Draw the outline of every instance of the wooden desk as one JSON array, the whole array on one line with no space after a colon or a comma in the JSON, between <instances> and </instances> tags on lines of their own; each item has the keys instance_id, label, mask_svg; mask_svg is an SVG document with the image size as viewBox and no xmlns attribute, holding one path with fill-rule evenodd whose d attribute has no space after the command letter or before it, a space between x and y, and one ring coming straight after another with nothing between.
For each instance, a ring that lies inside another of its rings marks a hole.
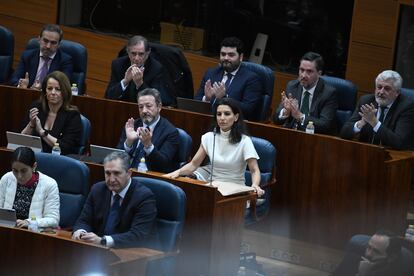
<instances>
[{"instance_id":1,"label":"wooden desk","mask_svg":"<svg viewBox=\"0 0 414 276\"><path fill-rule=\"evenodd\" d=\"M270 141L277 148L277 183L272 194L272 209L261 229L269 233L331 247L342 248L350 237L356 233L372 234L377 228L387 228L402 234L405 228L408 194L412 171L413 153L390 151L378 146L343 140L335 137L320 135L312 135L271 125L247 122L250 135L261 137ZM92 121L91 143L112 147L116 145L127 117L137 117L138 111L136 104L132 104L88 97L75 97L74 102L83 114ZM0 121L0 145L6 145L5 130L20 131L23 118L31 101L37 98L36 93L11 87L0 87L1 118L7 118ZM173 109L163 109L161 114L175 125L187 131L193 139L193 150L198 148L201 135L209 129L211 124L211 116Z\"/></svg>"},{"instance_id":2,"label":"wooden desk","mask_svg":"<svg viewBox=\"0 0 414 276\"><path fill-rule=\"evenodd\" d=\"M102 275L145 275L146 264L148 260L159 258L163 256L163 252L145 248L115 249L109 249L105 247L89 244L83 242L71 240L70 233L63 231L59 231L55 234L50 234L34 233L27 230L0 226L0 243L2 247L0 251L0 266L3 275L83 275L95 273Z\"/></svg>"}]
</instances>

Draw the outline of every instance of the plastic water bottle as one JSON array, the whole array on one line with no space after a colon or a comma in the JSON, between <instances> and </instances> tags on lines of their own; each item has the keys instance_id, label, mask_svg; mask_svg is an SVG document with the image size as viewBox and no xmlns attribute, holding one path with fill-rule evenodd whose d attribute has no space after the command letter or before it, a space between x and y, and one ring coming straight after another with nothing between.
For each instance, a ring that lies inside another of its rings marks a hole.
<instances>
[{"instance_id":1,"label":"plastic water bottle","mask_svg":"<svg viewBox=\"0 0 414 276\"><path fill-rule=\"evenodd\" d=\"M313 122L314 121L309 121L306 127L306 133L310 134L314 134L315 130L315 128Z\"/></svg>"},{"instance_id":2,"label":"plastic water bottle","mask_svg":"<svg viewBox=\"0 0 414 276\"><path fill-rule=\"evenodd\" d=\"M30 220L29 221L28 230L34 232L40 232L39 230L38 223L35 216L32 216Z\"/></svg>"},{"instance_id":3,"label":"plastic water bottle","mask_svg":"<svg viewBox=\"0 0 414 276\"><path fill-rule=\"evenodd\" d=\"M147 172L148 170L148 168L146 164L145 158L141 158L140 161L139 165L138 166L138 172Z\"/></svg>"},{"instance_id":4,"label":"plastic water bottle","mask_svg":"<svg viewBox=\"0 0 414 276\"><path fill-rule=\"evenodd\" d=\"M59 145L59 143L55 143L52 149L52 154L59 155L61 155L61 149Z\"/></svg>"},{"instance_id":5,"label":"plastic water bottle","mask_svg":"<svg viewBox=\"0 0 414 276\"><path fill-rule=\"evenodd\" d=\"M406 228L405 237L406 239L413 240L414 242L414 225L409 225L407 229Z\"/></svg>"},{"instance_id":6,"label":"plastic water bottle","mask_svg":"<svg viewBox=\"0 0 414 276\"><path fill-rule=\"evenodd\" d=\"M73 83L71 89L72 95L78 95L78 88L76 83Z\"/></svg>"}]
</instances>

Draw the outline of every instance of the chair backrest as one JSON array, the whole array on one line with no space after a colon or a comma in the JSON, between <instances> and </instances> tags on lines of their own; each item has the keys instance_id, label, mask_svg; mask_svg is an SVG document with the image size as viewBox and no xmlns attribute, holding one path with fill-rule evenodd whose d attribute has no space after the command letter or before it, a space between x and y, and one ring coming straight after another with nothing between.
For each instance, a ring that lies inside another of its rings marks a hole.
<instances>
[{"instance_id":1,"label":"chair backrest","mask_svg":"<svg viewBox=\"0 0 414 276\"><path fill-rule=\"evenodd\" d=\"M71 84L76 83L78 87L79 95L84 94L86 88L85 83L87 68L87 50L82 44L68 40L62 40L60 44L60 49L72 57L73 67L73 71L72 75ZM26 46L26 50L39 48L39 43L37 38L31 38Z\"/></svg>"},{"instance_id":2,"label":"chair backrest","mask_svg":"<svg viewBox=\"0 0 414 276\"><path fill-rule=\"evenodd\" d=\"M177 129L179 133L179 150L178 154L179 162L179 167L181 167L187 163L190 159L191 158L192 144L192 139L190 135L185 131L183 129L177 128Z\"/></svg>"},{"instance_id":3,"label":"chair backrest","mask_svg":"<svg viewBox=\"0 0 414 276\"><path fill-rule=\"evenodd\" d=\"M0 83L7 83L8 80L12 72L13 59L14 51L14 37L12 32L6 28L2 26L0 26Z\"/></svg>"},{"instance_id":4,"label":"chair backrest","mask_svg":"<svg viewBox=\"0 0 414 276\"><path fill-rule=\"evenodd\" d=\"M63 228L72 228L80 214L89 190L89 168L83 163L77 160L64 156L40 152L36 153L37 169L43 173L55 179L58 185L60 196L60 226Z\"/></svg>"},{"instance_id":5,"label":"chair backrest","mask_svg":"<svg viewBox=\"0 0 414 276\"><path fill-rule=\"evenodd\" d=\"M275 168L276 153L276 148L268 141L264 139L256 137L251 137L254 146L259 156L258 164L261 174L261 184L266 184L272 182L274 178ZM251 186L252 182L251 181L251 174L247 167L245 174L246 184L247 185Z\"/></svg>"},{"instance_id":6,"label":"chair backrest","mask_svg":"<svg viewBox=\"0 0 414 276\"><path fill-rule=\"evenodd\" d=\"M269 118L270 114L270 108L272 101L274 87L275 77L273 71L269 68L265 66L251 62L243 62L247 68L256 73L259 77L264 89L262 95L261 109L259 112L260 114L258 118L259 121L265 121Z\"/></svg>"},{"instance_id":7,"label":"chair backrest","mask_svg":"<svg viewBox=\"0 0 414 276\"><path fill-rule=\"evenodd\" d=\"M79 154L85 154L86 149L88 148L91 130L91 124L88 118L87 118L81 114L81 122L82 126L81 139L81 145L79 149Z\"/></svg>"},{"instance_id":8,"label":"chair backrest","mask_svg":"<svg viewBox=\"0 0 414 276\"><path fill-rule=\"evenodd\" d=\"M414 89L408 88L401 88L400 91L400 93L414 101Z\"/></svg>"},{"instance_id":9,"label":"chair backrest","mask_svg":"<svg viewBox=\"0 0 414 276\"><path fill-rule=\"evenodd\" d=\"M157 229L159 236L161 248L156 248L166 252L171 252L175 250L182 231L185 217L186 205L186 196L182 189L168 182L156 179L143 177L134 177L141 184L145 186L151 190L155 196L157 209Z\"/></svg>"},{"instance_id":10,"label":"chair backrest","mask_svg":"<svg viewBox=\"0 0 414 276\"><path fill-rule=\"evenodd\" d=\"M336 114L337 122L337 126L340 131L343 125L351 116L356 106L357 96L357 87L351 82L347 80L335 77L327 76L320 77L329 85L335 88L337 92L338 98L338 109Z\"/></svg>"}]
</instances>

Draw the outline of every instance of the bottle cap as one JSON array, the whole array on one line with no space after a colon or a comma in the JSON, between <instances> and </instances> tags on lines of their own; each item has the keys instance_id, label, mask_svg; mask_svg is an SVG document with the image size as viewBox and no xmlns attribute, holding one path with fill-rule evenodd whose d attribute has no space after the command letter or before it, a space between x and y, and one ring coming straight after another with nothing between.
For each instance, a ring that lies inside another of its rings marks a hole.
<instances>
[{"instance_id":1,"label":"bottle cap","mask_svg":"<svg viewBox=\"0 0 414 276\"><path fill-rule=\"evenodd\" d=\"M54 146L59 146L59 143L55 143Z\"/></svg>"},{"instance_id":2,"label":"bottle cap","mask_svg":"<svg viewBox=\"0 0 414 276\"><path fill-rule=\"evenodd\" d=\"M73 82L72 87L77 87L77 85L78 84L74 83Z\"/></svg>"},{"instance_id":3,"label":"bottle cap","mask_svg":"<svg viewBox=\"0 0 414 276\"><path fill-rule=\"evenodd\" d=\"M145 158L143 156L140 160L141 163L145 163Z\"/></svg>"},{"instance_id":4,"label":"bottle cap","mask_svg":"<svg viewBox=\"0 0 414 276\"><path fill-rule=\"evenodd\" d=\"M32 216L31 219L32 220L36 220L36 216Z\"/></svg>"}]
</instances>

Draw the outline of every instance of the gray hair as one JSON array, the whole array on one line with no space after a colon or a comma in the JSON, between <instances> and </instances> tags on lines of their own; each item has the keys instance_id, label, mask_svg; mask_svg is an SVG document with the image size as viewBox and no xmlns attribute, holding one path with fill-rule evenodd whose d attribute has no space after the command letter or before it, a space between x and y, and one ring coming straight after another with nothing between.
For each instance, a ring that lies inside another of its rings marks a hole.
<instances>
[{"instance_id":1,"label":"gray hair","mask_svg":"<svg viewBox=\"0 0 414 276\"><path fill-rule=\"evenodd\" d=\"M144 47L146 52L148 52L150 49L148 41L145 37L138 35L136 35L132 37L128 40L126 47L128 53L129 49L129 47L131 47L141 43L144 43Z\"/></svg>"},{"instance_id":2,"label":"gray hair","mask_svg":"<svg viewBox=\"0 0 414 276\"><path fill-rule=\"evenodd\" d=\"M401 89L403 80L399 73L395 71L391 70L386 70L382 72L376 77L375 83L376 87L379 81L391 81L392 83L393 88L397 90L398 91Z\"/></svg>"},{"instance_id":3,"label":"gray hair","mask_svg":"<svg viewBox=\"0 0 414 276\"><path fill-rule=\"evenodd\" d=\"M121 164L122 168L126 171L128 171L130 166L130 158L128 154L125 152L115 151L113 152L112 152L105 157L103 161L103 164L105 164L109 162L117 159L121 160Z\"/></svg>"},{"instance_id":4,"label":"gray hair","mask_svg":"<svg viewBox=\"0 0 414 276\"><path fill-rule=\"evenodd\" d=\"M158 106L163 104L162 103L160 92L157 89L153 88L146 88L139 92L138 91L137 97L137 101L138 103L138 99L143 96L153 96L155 99L155 101Z\"/></svg>"}]
</instances>

